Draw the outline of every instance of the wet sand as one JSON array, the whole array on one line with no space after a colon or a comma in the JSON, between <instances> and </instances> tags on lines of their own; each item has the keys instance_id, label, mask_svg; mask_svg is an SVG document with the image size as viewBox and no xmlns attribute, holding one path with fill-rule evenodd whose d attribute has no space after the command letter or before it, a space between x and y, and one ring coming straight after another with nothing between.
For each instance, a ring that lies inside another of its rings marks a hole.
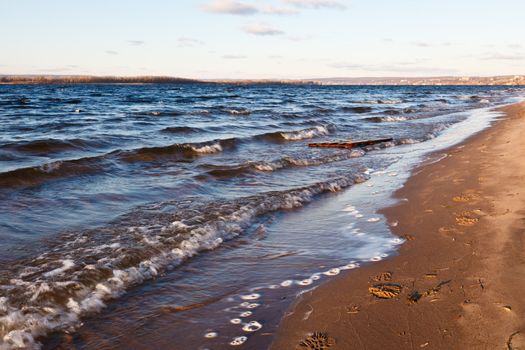
<instances>
[{"instance_id":1,"label":"wet sand","mask_svg":"<svg viewBox=\"0 0 525 350\"><path fill-rule=\"evenodd\" d=\"M446 155L441 161L430 164L421 165L405 185L395 195L400 201L398 205L381 211L391 223L398 223L391 228L395 234L405 238L406 242L400 249L398 256L351 271L303 295L288 311L282 321L272 349L488 349L512 349L525 348L525 237L525 193L523 189L525 178L525 103L502 108L507 117L495 122L494 126L472 137L465 142L435 156ZM321 336L307 337L315 332L327 333Z\"/></svg>"}]
</instances>

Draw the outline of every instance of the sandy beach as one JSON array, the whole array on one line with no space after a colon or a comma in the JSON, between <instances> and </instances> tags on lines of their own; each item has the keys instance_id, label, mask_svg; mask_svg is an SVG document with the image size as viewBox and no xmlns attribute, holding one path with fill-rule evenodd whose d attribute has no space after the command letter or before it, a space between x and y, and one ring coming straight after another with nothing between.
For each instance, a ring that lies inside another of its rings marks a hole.
<instances>
[{"instance_id":1,"label":"sandy beach","mask_svg":"<svg viewBox=\"0 0 525 350\"><path fill-rule=\"evenodd\" d=\"M441 154L445 157L440 161L420 166L405 185L394 195L400 200L398 205L381 211L393 225L392 232L407 240L395 257L351 271L303 295L292 307L283 319L272 349L484 349L514 349L525 348L524 318L525 302L522 295L525 284L525 253L523 235L525 228L525 194L522 190L525 173L525 140L522 135L525 128L525 104L521 103L500 109L507 115L491 127ZM322 333L307 338L316 332Z\"/></svg>"}]
</instances>

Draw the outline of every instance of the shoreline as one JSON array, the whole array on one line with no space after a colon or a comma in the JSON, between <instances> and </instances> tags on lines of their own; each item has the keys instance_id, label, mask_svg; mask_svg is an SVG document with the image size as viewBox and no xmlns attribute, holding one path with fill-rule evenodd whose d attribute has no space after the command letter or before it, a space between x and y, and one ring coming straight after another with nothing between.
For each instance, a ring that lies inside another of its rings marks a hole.
<instances>
[{"instance_id":1,"label":"shoreline","mask_svg":"<svg viewBox=\"0 0 525 350\"><path fill-rule=\"evenodd\" d=\"M525 102L497 109L507 115L488 128L451 148L436 153L447 156L437 162L418 166L404 186L393 195L400 203L380 211L391 222L399 222L392 230L394 234L406 239L395 257L353 270L301 296L288 311L281 323L271 349L309 349L298 344L314 332L327 333L332 349L402 349L511 348L525 344L524 322L520 320L525 311L525 303L519 295L525 286L525 255L520 235L525 229L524 194L520 193L521 180L525 178L525 165L520 164L520 158L525 157L525 141L520 139L520 130L525 129Z\"/></svg>"}]
</instances>

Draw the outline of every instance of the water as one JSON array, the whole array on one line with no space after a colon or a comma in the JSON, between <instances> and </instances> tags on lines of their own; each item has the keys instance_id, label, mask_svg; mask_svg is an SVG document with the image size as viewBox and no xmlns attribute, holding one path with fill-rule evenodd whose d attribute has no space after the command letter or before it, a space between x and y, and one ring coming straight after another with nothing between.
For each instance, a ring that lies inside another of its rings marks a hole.
<instances>
[{"instance_id":1,"label":"water","mask_svg":"<svg viewBox=\"0 0 525 350\"><path fill-rule=\"evenodd\" d=\"M266 348L286 307L296 295L343 271L393 255L401 241L390 234L387 223L374 211L389 203L391 192L401 184L425 153L450 145L483 128L495 115L485 108L523 96L524 89L508 87L385 87L185 85L110 85L38 86L0 86L0 349L19 346L52 348L58 345L90 349L115 348L147 348L226 349L240 343L239 348ZM351 150L307 148L308 141L393 137L393 142Z\"/></svg>"}]
</instances>

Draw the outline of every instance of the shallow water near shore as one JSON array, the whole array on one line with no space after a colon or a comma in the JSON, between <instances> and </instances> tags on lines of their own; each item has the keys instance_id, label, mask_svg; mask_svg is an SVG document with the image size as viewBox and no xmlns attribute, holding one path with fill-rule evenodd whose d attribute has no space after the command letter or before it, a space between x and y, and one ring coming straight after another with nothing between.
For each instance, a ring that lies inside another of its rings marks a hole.
<instances>
[{"instance_id":1,"label":"shallow water near shore","mask_svg":"<svg viewBox=\"0 0 525 350\"><path fill-rule=\"evenodd\" d=\"M254 87L222 86L175 87L171 86L80 86L76 87L1 87L0 106L5 128L2 133L0 186L2 227L1 259L10 265L1 272L0 331L5 347L43 343L45 348L71 344L79 348L178 348L185 349L266 348L284 311L298 294L348 269L393 255L402 240L389 234L388 223L375 211L391 203L390 194L408 178L410 171L429 152L451 146L487 126L498 115L482 107L507 102L523 92L512 88L409 87L389 88L259 86ZM392 143L352 150L319 150L306 147L309 141L373 137L393 136Z\"/></svg>"}]
</instances>

